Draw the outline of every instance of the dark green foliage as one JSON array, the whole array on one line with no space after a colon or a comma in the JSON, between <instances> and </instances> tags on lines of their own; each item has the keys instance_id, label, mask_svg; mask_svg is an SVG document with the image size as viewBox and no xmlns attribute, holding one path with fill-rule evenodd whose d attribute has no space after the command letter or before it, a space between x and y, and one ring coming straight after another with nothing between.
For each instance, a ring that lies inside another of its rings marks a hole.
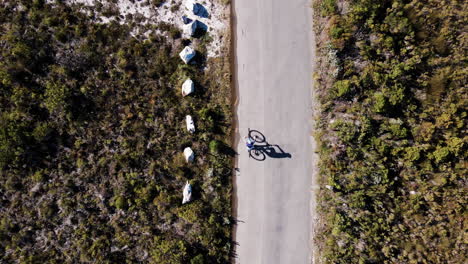
<instances>
[{"instance_id":1,"label":"dark green foliage","mask_svg":"<svg viewBox=\"0 0 468 264\"><path fill-rule=\"evenodd\" d=\"M209 143L209 148L211 153L215 154L219 152L221 147L221 142L217 141L218 140L214 140Z\"/></svg>"},{"instance_id":2,"label":"dark green foliage","mask_svg":"<svg viewBox=\"0 0 468 264\"><path fill-rule=\"evenodd\" d=\"M319 75L317 87L323 110L318 122L319 129L317 138L320 144L320 184L329 186L319 192L319 209L323 219L316 240L325 263L466 263L466 183L468 172L466 164L467 152L467 81L465 26L468 5L462 1L409 1L395 0L375 1L369 0L341 1L337 8L329 8L332 1L317 0L315 6L322 7L323 12L316 14L318 51L321 56L317 69L325 69Z\"/></svg>"},{"instance_id":3,"label":"dark green foliage","mask_svg":"<svg viewBox=\"0 0 468 264\"><path fill-rule=\"evenodd\" d=\"M350 93L352 89L352 85L350 80L340 80L342 81L337 81L335 84L335 91L336 97L342 97Z\"/></svg>"},{"instance_id":4,"label":"dark green foliage","mask_svg":"<svg viewBox=\"0 0 468 264\"><path fill-rule=\"evenodd\" d=\"M166 237L154 237L154 243L155 247L151 252L152 262L150 262L155 264L159 263L176 264L182 263L186 263L188 258L187 246L184 241L180 240L176 240L172 238Z\"/></svg>"},{"instance_id":5,"label":"dark green foliage","mask_svg":"<svg viewBox=\"0 0 468 264\"><path fill-rule=\"evenodd\" d=\"M204 259L202 255L197 255L197 256L192 259L191 258L190 264L205 264L206 262L205 263Z\"/></svg>"},{"instance_id":6,"label":"dark green foliage","mask_svg":"<svg viewBox=\"0 0 468 264\"><path fill-rule=\"evenodd\" d=\"M150 32L148 38L131 36L136 21L99 23L95 19L102 15L114 16L116 11L104 5L97 5L94 11L78 5L64 4L68 1L16 0L0 2L0 195L0 263L229 263L231 224L224 221L231 215L230 190L230 171L221 170L231 166L230 156L222 153L210 154L209 142L228 142L231 131L229 58L210 58L201 65L183 65L177 53L184 48L178 39L180 32L168 24L141 26L141 32ZM180 95L180 83L189 76L197 83L197 95L184 98ZM185 164L179 144L189 144L197 154L196 164ZM182 189L188 178L193 185L195 201L182 206ZM192 114L200 124L195 134L188 133L183 125L186 114ZM164 37L154 32L169 32ZM209 66L210 72L204 72L203 66ZM164 1L150 1L153 6Z\"/></svg>"},{"instance_id":7,"label":"dark green foliage","mask_svg":"<svg viewBox=\"0 0 468 264\"><path fill-rule=\"evenodd\" d=\"M128 206L126 198L122 197L123 196L118 196L115 200L115 207L119 209L127 209L127 205Z\"/></svg>"},{"instance_id":8,"label":"dark green foliage","mask_svg":"<svg viewBox=\"0 0 468 264\"><path fill-rule=\"evenodd\" d=\"M336 10L336 0L323 0L325 1L321 1L320 10L321 10L323 15L328 15L333 14Z\"/></svg>"}]
</instances>

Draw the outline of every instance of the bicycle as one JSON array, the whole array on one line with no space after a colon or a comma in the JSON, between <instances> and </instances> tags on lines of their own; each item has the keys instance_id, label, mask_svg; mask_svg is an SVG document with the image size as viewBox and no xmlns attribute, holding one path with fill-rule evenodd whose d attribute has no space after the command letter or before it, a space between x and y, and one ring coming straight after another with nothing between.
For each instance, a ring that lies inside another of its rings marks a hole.
<instances>
[{"instance_id":1,"label":"bicycle","mask_svg":"<svg viewBox=\"0 0 468 264\"><path fill-rule=\"evenodd\" d=\"M248 148L249 158L251 157L256 160L261 161L265 160L266 159L266 155L261 150L261 149L254 145L252 148ZM265 138L263 134L256 130L252 130L248 127L248 138L252 139L255 143L263 143L265 142Z\"/></svg>"}]
</instances>

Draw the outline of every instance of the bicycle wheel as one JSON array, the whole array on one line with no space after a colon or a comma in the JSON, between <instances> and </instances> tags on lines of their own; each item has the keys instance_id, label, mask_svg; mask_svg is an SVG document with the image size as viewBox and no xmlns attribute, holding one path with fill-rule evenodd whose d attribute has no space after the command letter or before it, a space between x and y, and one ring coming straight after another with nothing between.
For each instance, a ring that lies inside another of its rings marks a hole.
<instances>
[{"instance_id":1,"label":"bicycle wheel","mask_svg":"<svg viewBox=\"0 0 468 264\"><path fill-rule=\"evenodd\" d=\"M256 130L249 130L249 137L253 139L254 141L258 143L262 143L265 142L265 138L263 134L260 132Z\"/></svg>"},{"instance_id":2,"label":"bicycle wheel","mask_svg":"<svg viewBox=\"0 0 468 264\"><path fill-rule=\"evenodd\" d=\"M249 156L258 161L262 161L266 159L266 156L262 151L254 149L254 150L249 151Z\"/></svg>"}]
</instances>

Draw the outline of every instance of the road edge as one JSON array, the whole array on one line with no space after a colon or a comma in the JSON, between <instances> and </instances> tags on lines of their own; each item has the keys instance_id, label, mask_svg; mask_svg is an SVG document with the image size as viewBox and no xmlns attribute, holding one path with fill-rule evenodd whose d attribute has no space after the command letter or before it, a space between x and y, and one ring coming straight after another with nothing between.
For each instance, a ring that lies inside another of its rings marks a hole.
<instances>
[{"instance_id":1,"label":"road edge","mask_svg":"<svg viewBox=\"0 0 468 264\"><path fill-rule=\"evenodd\" d=\"M237 17L235 11L235 1L231 0L230 7L230 26L231 38L230 49L231 77L231 88L232 112L233 116L232 121L232 131L231 140L232 148L235 149L239 141L238 117L237 112L239 101L238 95L239 95L237 75L237 64L236 47L237 37L236 33L237 27ZM231 251L231 263L236 263L237 256L236 251L238 244L236 240L237 226L237 214L238 204L237 185L238 159L238 153L232 158L232 164L233 166L231 183L232 185L231 206L232 212L231 212L233 223L231 232L232 232L231 236L233 244Z\"/></svg>"},{"instance_id":2,"label":"road edge","mask_svg":"<svg viewBox=\"0 0 468 264\"><path fill-rule=\"evenodd\" d=\"M317 130L316 126L320 111L320 105L317 97L315 88L317 84L316 79L314 78L316 71L316 36L314 28L314 18L315 12L313 4L314 0L309 1L310 14L310 25L311 47L310 47L312 63L311 76L312 74L311 91L311 101L312 105L311 128L310 132L312 152L311 160L312 164L311 178L310 215L311 222L310 225L310 258L310 263L314 264L319 263L319 254L317 254L318 249L314 242L316 233L318 217L317 212L317 197L320 187L318 184L319 162L320 156L319 158L317 147L318 145L315 136Z\"/></svg>"}]
</instances>

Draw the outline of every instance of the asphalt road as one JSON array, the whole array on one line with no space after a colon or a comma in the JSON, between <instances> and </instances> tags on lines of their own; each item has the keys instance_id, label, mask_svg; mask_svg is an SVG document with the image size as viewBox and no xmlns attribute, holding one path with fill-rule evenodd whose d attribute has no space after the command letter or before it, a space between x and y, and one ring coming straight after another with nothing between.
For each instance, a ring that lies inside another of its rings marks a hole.
<instances>
[{"instance_id":1,"label":"asphalt road","mask_svg":"<svg viewBox=\"0 0 468 264\"><path fill-rule=\"evenodd\" d=\"M236 249L236 263L245 264L272 264L276 263L287 264L312 263L311 229L315 203L313 198L314 182L313 176L316 169L314 163L312 129L312 108L313 104L312 81L313 44L312 31L312 13L310 0L235 0L234 8L235 14L237 90L238 103L237 107L238 137L237 151L239 155L237 161L238 172L235 177L236 202L238 223L235 231ZM270 146L264 147L258 152L260 161L249 158L244 140L249 128L257 130L263 134Z\"/></svg>"}]
</instances>

